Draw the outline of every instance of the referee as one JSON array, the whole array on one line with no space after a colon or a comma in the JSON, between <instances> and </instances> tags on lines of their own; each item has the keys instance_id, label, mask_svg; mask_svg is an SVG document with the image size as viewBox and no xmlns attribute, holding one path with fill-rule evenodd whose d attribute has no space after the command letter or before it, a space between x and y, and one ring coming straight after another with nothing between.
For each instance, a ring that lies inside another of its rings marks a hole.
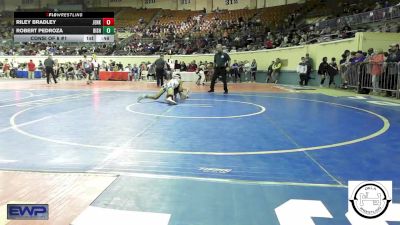
<instances>
[{"instance_id":1,"label":"referee","mask_svg":"<svg viewBox=\"0 0 400 225\"><path fill-rule=\"evenodd\" d=\"M52 60L52 56L49 56L44 62L45 70L47 78L47 84L50 84L50 74L51 74L53 78L55 83L57 83L53 68L55 63L53 59Z\"/></svg>"},{"instance_id":2,"label":"referee","mask_svg":"<svg viewBox=\"0 0 400 225\"><path fill-rule=\"evenodd\" d=\"M154 63L156 71L157 87L161 86L159 85L163 86L164 82L164 78L166 62L164 59L164 55L162 53L160 56Z\"/></svg>"},{"instance_id":3,"label":"referee","mask_svg":"<svg viewBox=\"0 0 400 225\"><path fill-rule=\"evenodd\" d=\"M207 92L214 92L214 88L216 79L219 77L221 77L224 84L224 94L228 94L227 81L227 77L226 72L230 65L230 60L231 60L228 54L223 52L222 49L222 45L218 44L216 47L217 52L214 57L214 70L215 70L212 78L210 90Z\"/></svg>"}]
</instances>

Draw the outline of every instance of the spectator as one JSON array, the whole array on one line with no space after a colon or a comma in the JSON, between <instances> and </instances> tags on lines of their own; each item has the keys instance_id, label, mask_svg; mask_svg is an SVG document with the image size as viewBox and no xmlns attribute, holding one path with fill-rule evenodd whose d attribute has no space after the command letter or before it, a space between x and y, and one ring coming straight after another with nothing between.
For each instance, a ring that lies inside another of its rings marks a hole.
<instances>
[{"instance_id":1,"label":"spectator","mask_svg":"<svg viewBox=\"0 0 400 225\"><path fill-rule=\"evenodd\" d=\"M299 84L301 85L299 86L306 86L308 85L307 72L307 65L305 57L302 57L300 62L297 68L297 73L299 73L300 80Z\"/></svg>"},{"instance_id":2,"label":"spectator","mask_svg":"<svg viewBox=\"0 0 400 225\"><path fill-rule=\"evenodd\" d=\"M155 63L149 63L147 67L148 68L147 71L148 71L147 76L148 81L151 76L153 79L157 79L156 76L156 68ZM161 77L163 80L163 75ZM163 70L164 72L164 69Z\"/></svg>"},{"instance_id":3,"label":"spectator","mask_svg":"<svg viewBox=\"0 0 400 225\"><path fill-rule=\"evenodd\" d=\"M11 67L9 63L8 64L8 59L5 59L4 63L3 64L3 73L5 74L5 78L10 79L10 69Z\"/></svg>"},{"instance_id":4,"label":"spectator","mask_svg":"<svg viewBox=\"0 0 400 225\"><path fill-rule=\"evenodd\" d=\"M344 54L343 52L342 57L342 58L339 63L340 65L339 70L341 74L342 84L342 88L347 89L348 87L348 75L349 71L348 67L349 63L348 58L345 52Z\"/></svg>"},{"instance_id":5,"label":"spectator","mask_svg":"<svg viewBox=\"0 0 400 225\"><path fill-rule=\"evenodd\" d=\"M388 86L384 88L386 88L390 90L395 90L397 89L397 85L398 64L400 61L400 55L399 44L392 44L389 53L388 57L386 61L388 63L387 66L388 74L387 79L385 82ZM387 90L386 95L388 97L392 96L392 92Z\"/></svg>"},{"instance_id":6,"label":"spectator","mask_svg":"<svg viewBox=\"0 0 400 225\"><path fill-rule=\"evenodd\" d=\"M55 60L55 73L57 78L63 77L65 74L65 72L63 64L59 63Z\"/></svg>"},{"instance_id":7,"label":"spectator","mask_svg":"<svg viewBox=\"0 0 400 225\"><path fill-rule=\"evenodd\" d=\"M251 66L251 75L254 83L255 82L256 82L257 64L255 59L253 59Z\"/></svg>"},{"instance_id":8,"label":"spectator","mask_svg":"<svg viewBox=\"0 0 400 225\"><path fill-rule=\"evenodd\" d=\"M94 71L94 79L99 80L99 78L100 64L94 59L96 58L92 58L92 62Z\"/></svg>"},{"instance_id":9,"label":"spectator","mask_svg":"<svg viewBox=\"0 0 400 225\"><path fill-rule=\"evenodd\" d=\"M131 70L132 77L131 78L131 82L133 77L134 80L137 81L139 80L139 69L137 65L138 64L134 64Z\"/></svg>"},{"instance_id":10,"label":"spectator","mask_svg":"<svg viewBox=\"0 0 400 225\"><path fill-rule=\"evenodd\" d=\"M246 60L243 67L244 71L244 77L245 81L246 81L250 82L251 80L251 65L249 61L247 60Z\"/></svg>"},{"instance_id":11,"label":"spectator","mask_svg":"<svg viewBox=\"0 0 400 225\"><path fill-rule=\"evenodd\" d=\"M266 81L267 83L272 80L272 74L273 70L272 68L275 63L275 61L272 61L268 68L267 69L267 76Z\"/></svg>"},{"instance_id":12,"label":"spectator","mask_svg":"<svg viewBox=\"0 0 400 225\"><path fill-rule=\"evenodd\" d=\"M18 68L19 68L19 64L18 63L14 58L11 62L11 67L10 76L14 78L16 77Z\"/></svg>"},{"instance_id":13,"label":"spectator","mask_svg":"<svg viewBox=\"0 0 400 225\"><path fill-rule=\"evenodd\" d=\"M33 79L35 78L34 74L36 67L37 66L33 63L32 58L27 65L28 67L28 79Z\"/></svg>"},{"instance_id":14,"label":"spectator","mask_svg":"<svg viewBox=\"0 0 400 225\"><path fill-rule=\"evenodd\" d=\"M313 60L310 56L309 53L307 53L305 58L307 67L307 84L308 82L311 78L311 73L313 68L314 62L313 64Z\"/></svg>"},{"instance_id":15,"label":"spectator","mask_svg":"<svg viewBox=\"0 0 400 225\"><path fill-rule=\"evenodd\" d=\"M168 63L166 64L168 68L167 70L171 73L175 71L175 63L172 59L168 59Z\"/></svg>"},{"instance_id":16,"label":"spectator","mask_svg":"<svg viewBox=\"0 0 400 225\"><path fill-rule=\"evenodd\" d=\"M175 71L179 72L180 70L181 72L181 64L177 61L179 60L175 60L175 64L174 67Z\"/></svg>"},{"instance_id":17,"label":"spectator","mask_svg":"<svg viewBox=\"0 0 400 225\"><path fill-rule=\"evenodd\" d=\"M329 64L327 62L327 57L323 57L323 61L321 62L319 66L318 73L321 77L320 87L323 87L327 74L328 76L328 72Z\"/></svg>"},{"instance_id":18,"label":"spectator","mask_svg":"<svg viewBox=\"0 0 400 225\"><path fill-rule=\"evenodd\" d=\"M336 58L334 56L331 60L331 62L329 64L328 71L329 79L329 83L328 87L330 87L333 83L336 88L335 80L334 82L335 77L338 73L338 67L336 62Z\"/></svg>"},{"instance_id":19,"label":"spectator","mask_svg":"<svg viewBox=\"0 0 400 225\"><path fill-rule=\"evenodd\" d=\"M272 67L272 75L271 73L272 82L276 84L277 82L278 84L278 80L279 78L280 72L282 65L281 61L278 57L275 61L275 62Z\"/></svg>"},{"instance_id":20,"label":"spectator","mask_svg":"<svg viewBox=\"0 0 400 225\"><path fill-rule=\"evenodd\" d=\"M123 65L120 61L116 66L117 66L117 71L123 71L124 69Z\"/></svg>"},{"instance_id":21,"label":"spectator","mask_svg":"<svg viewBox=\"0 0 400 225\"><path fill-rule=\"evenodd\" d=\"M181 64L181 71L187 71L187 67L184 61L182 61Z\"/></svg>"},{"instance_id":22,"label":"spectator","mask_svg":"<svg viewBox=\"0 0 400 225\"><path fill-rule=\"evenodd\" d=\"M369 63L370 61L372 80L373 94L378 94L379 85L381 76L383 71L383 65L385 58L384 54L382 49L378 49L377 54L375 54L370 58Z\"/></svg>"},{"instance_id":23,"label":"spectator","mask_svg":"<svg viewBox=\"0 0 400 225\"><path fill-rule=\"evenodd\" d=\"M355 64L364 62L366 57L362 51L357 51L355 55L355 58L353 58L352 63Z\"/></svg>"},{"instance_id":24,"label":"spectator","mask_svg":"<svg viewBox=\"0 0 400 225\"><path fill-rule=\"evenodd\" d=\"M197 71L197 66L195 61L192 61L189 65L187 69L188 72L193 72Z\"/></svg>"},{"instance_id":25,"label":"spectator","mask_svg":"<svg viewBox=\"0 0 400 225\"><path fill-rule=\"evenodd\" d=\"M71 79L69 78L73 79L77 79L76 78L73 65L71 65L73 64L69 62L67 66L66 79L67 80Z\"/></svg>"},{"instance_id":26,"label":"spectator","mask_svg":"<svg viewBox=\"0 0 400 225\"><path fill-rule=\"evenodd\" d=\"M204 72L202 68L199 68L196 73L198 76L198 81L197 79L196 83L198 86L200 85L203 85L204 87L205 83L205 76Z\"/></svg>"},{"instance_id":27,"label":"spectator","mask_svg":"<svg viewBox=\"0 0 400 225\"><path fill-rule=\"evenodd\" d=\"M92 60L86 59L86 56L82 62L82 67L84 72L86 76L86 82L88 85L93 83L93 74L94 76L93 69L93 65Z\"/></svg>"},{"instance_id":28,"label":"spectator","mask_svg":"<svg viewBox=\"0 0 400 225\"><path fill-rule=\"evenodd\" d=\"M239 79L239 82L241 82L240 79L239 68L239 64L238 66L237 60L234 60L234 62L231 67L231 74L234 78L234 82L237 82Z\"/></svg>"}]
</instances>

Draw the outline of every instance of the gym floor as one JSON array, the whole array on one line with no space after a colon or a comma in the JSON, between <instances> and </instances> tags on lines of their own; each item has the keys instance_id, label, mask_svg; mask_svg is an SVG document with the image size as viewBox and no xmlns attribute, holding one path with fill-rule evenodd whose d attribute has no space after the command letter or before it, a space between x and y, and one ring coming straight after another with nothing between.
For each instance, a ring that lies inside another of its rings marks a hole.
<instances>
[{"instance_id":1,"label":"gym floor","mask_svg":"<svg viewBox=\"0 0 400 225\"><path fill-rule=\"evenodd\" d=\"M81 225L96 224L215 225L283 225L284 218L296 215L280 214L278 208L291 200L305 200L298 204L306 208L317 202L329 213L302 215L315 218L308 224L327 225L351 225L346 216L348 201L347 181L352 180L393 180L393 202L400 202L400 101L358 95L347 91L320 89L313 91L299 91L289 87L265 84L229 84L230 95L223 95L221 85L216 86L216 93L207 93L208 88L187 84L191 92L190 98L174 106L165 104L163 95L158 101L148 100L136 103L138 95L157 91L154 83L116 82L97 82L89 87L82 81L65 82L55 85L47 85L42 81L2 80L0 87L0 224L68 224ZM5 211L6 203L49 203L49 221L7 221Z\"/></svg>"}]
</instances>

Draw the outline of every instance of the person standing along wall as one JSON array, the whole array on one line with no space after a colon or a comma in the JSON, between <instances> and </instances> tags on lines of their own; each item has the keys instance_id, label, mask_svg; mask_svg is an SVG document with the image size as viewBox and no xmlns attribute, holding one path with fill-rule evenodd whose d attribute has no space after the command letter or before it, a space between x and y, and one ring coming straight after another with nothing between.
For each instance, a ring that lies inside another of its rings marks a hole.
<instances>
[{"instance_id":1,"label":"person standing along wall","mask_svg":"<svg viewBox=\"0 0 400 225\"><path fill-rule=\"evenodd\" d=\"M93 58L92 57L92 62L94 73L94 78L95 80L99 80L99 76L100 64Z\"/></svg>"},{"instance_id":2,"label":"person standing along wall","mask_svg":"<svg viewBox=\"0 0 400 225\"><path fill-rule=\"evenodd\" d=\"M251 66L251 74L252 82L256 82L257 65L257 64L255 59L253 59Z\"/></svg>"},{"instance_id":3,"label":"person standing along wall","mask_svg":"<svg viewBox=\"0 0 400 225\"><path fill-rule=\"evenodd\" d=\"M33 79L35 78L34 74L36 67L37 66L33 63L32 58L28 64L27 63L28 69L28 79Z\"/></svg>"},{"instance_id":4,"label":"person standing along wall","mask_svg":"<svg viewBox=\"0 0 400 225\"><path fill-rule=\"evenodd\" d=\"M379 85L381 76L383 72L383 69L385 58L384 54L382 49L378 49L377 54L372 55L369 60L370 64L372 79L373 94L378 94L379 92Z\"/></svg>"},{"instance_id":5,"label":"person standing along wall","mask_svg":"<svg viewBox=\"0 0 400 225\"><path fill-rule=\"evenodd\" d=\"M339 70L342 82L341 86L343 89L347 89L348 81L348 67L347 56L344 54L342 54L342 58L339 62L339 66L340 64Z\"/></svg>"},{"instance_id":6,"label":"person standing along wall","mask_svg":"<svg viewBox=\"0 0 400 225\"><path fill-rule=\"evenodd\" d=\"M311 58L310 57L308 53L307 52L305 59L305 61L307 65L307 74L306 83L308 83L311 78L311 74L313 70L313 59Z\"/></svg>"},{"instance_id":7,"label":"person standing along wall","mask_svg":"<svg viewBox=\"0 0 400 225\"><path fill-rule=\"evenodd\" d=\"M387 77L385 82L387 87L384 87L390 90L395 90L397 89L398 75L399 71L398 70L398 64L400 61L400 53L399 44L391 44L390 47L390 51L386 61L387 63L387 68L388 72ZM390 91L386 91L386 97L391 97L394 93L393 91L393 93Z\"/></svg>"},{"instance_id":8,"label":"person standing along wall","mask_svg":"<svg viewBox=\"0 0 400 225\"><path fill-rule=\"evenodd\" d=\"M94 69L93 65L92 60L86 59L86 56L85 59L83 61L83 68L84 72L86 75L86 84L88 84L88 85L93 83L93 67Z\"/></svg>"},{"instance_id":9,"label":"person standing along wall","mask_svg":"<svg viewBox=\"0 0 400 225\"><path fill-rule=\"evenodd\" d=\"M244 67L243 65L244 71L244 78L246 82L250 82L251 80L251 65L249 61L247 59L244 63Z\"/></svg>"},{"instance_id":10,"label":"person standing along wall","mask_svg":"<svg viewBox=\"0 0 400 225\"><path fill-rule=\"evenodd\" d=\"M320 87L323 87L325 80L328 74L328 71L329 65L327 61L328 60L327 57L323 57L323 61L321 62L319 66L318 73L321 77Z\"/></svg>"},{"instance_id":11,"label":"person standing along wall","mask_svg":"<svg viewBox=\"0 0 400 225\"><path fill-rule=\"evenodd\" d=\"M272 82L276 84L277 82L278 84L278 80L279 78L280 72L282 65L281 61L278 57L275 61L275 62L272 67L272 75L271 73Z\"/></svg>"},{"instance_id":12,"label":"person standing along wall","mask_svg":"<svg viewBox=\"0 0 400 225\"><path fill-rule=\"evenodd\" d=\"M131 70L132 76L134 80L134 81L138 81L139 79L139 69L137 65L138 64L134 64Z\"/></svg>"},{"instance_id":13,"label":"person standing along wall","mask_svg":"<svg viewBox=\"0 0 400 225\"><path fill-rule=\"evenodd\" d=\"M338 67L336 62L336 58L334 56L331 60L331 63L330 61L328 70L329 78L329 84L328 88L329 87L333 84L335 88L336 86L336 84L334 80L336 75L338 74Z\"/></svg>"},{"instance_id":14,"label":"person standing along wall","mask_svg":"<svg viewBox=\"0 0 400 225\"><path fill-rule=\"evenodd\" d=\"M3 65L3 71L5 75L5 78L10 79L10 67L11 67L9 63L8 64L8 59L5 59L5 61Z\"/></svg>"},{"instance_id":15,"label":"person standing along wall","mask_svg":"<svg viewBox=\"0 0 400 225\"><path fill-rule=\"evenodd\" d=\"M267 70L267 74L266 83L272 82L272 74L273 70L272 68L275 63L275 61L271 61L273 62L268 66Z\"/></svg>"},{"instance_id":16,"label":"person standing along wall","mask_svg":"<svg viewBox=\"0 0 400 225\"><path fill-rule=\"evenodd\" d=\"M231 67L232 71L231 72L232 76L234 76L234 82L236 83L237 81L241 82L240 78L241 79L239 72L239 66L236 59L235 61L234 59L234 62Z\"/></svg>"},{"instance_id":17,"label":"person standing along wall","mask_svg":"<svg viewBox=\"0 0 400 225\"><path fill-rule=\"evenodd\" d=\"M302 57L300 62L297 68L297 73L299 73L300 80L299 84L301 85L299 86L307 86L308 82L307 76L307 65L305 57Z\"/></svg>"},{"instance_id":18,"label":"person standing along wall","mask_svg":"<svg viewBox=\"0 0 400 225\"><path fill-rule=\"evenodd\" d=\"M15 78L17 77L17 73L19 66L18 62L14 59L11 61L11 71L10 73L11 77Z\"/></svg>"},{"instance_id":19,"label":"person standing along wall","mask_svg":"<svg viewBox=\"0 0 400 225\"><path fill-rule=\"evenodd\" d=\"M44 62L45 69L47 80L47 84L50 84L50 73L52 76L55 84L57 84L56 78L54 72L54 68L53 68L55 63L53 59L52 60L52 56L48 56L48 57Z\"/></svg>"}]
</instances>

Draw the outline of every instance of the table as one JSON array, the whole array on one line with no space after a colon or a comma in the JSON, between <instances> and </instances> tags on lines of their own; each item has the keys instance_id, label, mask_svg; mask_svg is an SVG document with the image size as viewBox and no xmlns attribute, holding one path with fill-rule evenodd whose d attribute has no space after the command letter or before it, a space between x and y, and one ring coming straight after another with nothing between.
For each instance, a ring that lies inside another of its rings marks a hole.
<instances>
[{"instance_id":1,"label":"table","mask_svg":"<svg viewBox=\"0 0 400 225\"><path fill-rule=\"evenodd\" d=\"M180 71L182 72L173 72L173 76L174 75L177 73L179 73L181 75L181 79L182 81L191 82L196 82L198 78L198 74L197 76L196 72L188 72L182 71L184 72Z\"/></svg>"},{"instance_id":2,"label":"table","mask_svg":"<svg viewBox=\"0 0 400 225\"><path fill-rule=\"evenodd\" d=\"M123 71L115 71L117 72L111 71L99 71L99 74L100 80L121 80L128 81L129 79L129 72Z\"/></svg>"},{"instance_id":3,"label":"table","mask_svg":"<svg viewBox=\"0 0 400 225\"><path fill-rule=\"evenodd\" d=\"M16 77L19 78L28 78L28 71L22 70L18 70L16 73ZM38 70L34 71L34 78L39 78L39 80L42 76L42 72Z\"/></svg>"}]
</instances>

